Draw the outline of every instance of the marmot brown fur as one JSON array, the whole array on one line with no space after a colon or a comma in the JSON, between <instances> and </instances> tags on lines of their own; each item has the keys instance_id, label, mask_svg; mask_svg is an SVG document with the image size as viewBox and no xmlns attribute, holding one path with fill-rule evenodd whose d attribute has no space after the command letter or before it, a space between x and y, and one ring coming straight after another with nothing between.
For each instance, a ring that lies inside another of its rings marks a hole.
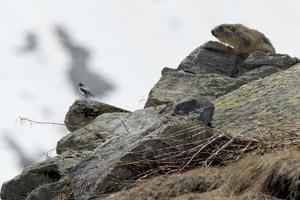
<instances>
[{"instance_id":1,"label":"marmot brown fur","mask_svg":"<svg viewBox=\"0 0 300 200\"><path fill-rule=\"evenodd\" d=\"M275 54L275 50L270 41L265 35L258 31L253 29L251 29L241 24L222 24L212 29L211 33L212 33L218 40L231 46L234 48L234 52L242 57L248 57L249 54L255 51L260 51L262 52Z\"/></svg>"}]
</instances>

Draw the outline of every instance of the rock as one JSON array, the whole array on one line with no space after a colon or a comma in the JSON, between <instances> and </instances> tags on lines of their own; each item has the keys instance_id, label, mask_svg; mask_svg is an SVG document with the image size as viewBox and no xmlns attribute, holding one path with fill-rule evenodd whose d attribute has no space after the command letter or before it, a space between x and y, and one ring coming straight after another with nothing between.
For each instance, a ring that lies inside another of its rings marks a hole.
<instances>
[{"instance_id":1,"label":"rock","mask_svg":"<svg viewBox=\"0 0 300 200\"><path fill-rule=\"evenodd\" d=\"M1 200L25 200L28 194L32 191L43 185L57 182L64 176L77 164L78 164L81 159L90 152L84 152L78 153L70 151L66 153L49 159L43 162L34 164L34 165L28 168L24 169L22 173L13 179L3 184L1 190Z\"/></svg>"},{"instance_id":2,"label":"rock","mask_svg":"<svg viewBox=\"0 0 300 200\"><path fill-rule=\"evenodd\" d=\"M183 165L187 162L184 160L192 155L186 155L186 150L191 148L205 138L212 136L211 131L200 124L185 117L177 116L173 116L174 112L168 112L169 108L168 106L153 107L138 111L128 114L124 113L122 117L123 124L120 120L110 122L114 130L103 130L107 132L116 132L116 135L95 149L93 153L91 154L73 169L70 175L71 179L71 186L74 192L74 198L83 200L91 198L95 196L107 194L121 189L125 186L152 170L158 170L157 173L164 171L164 167L167 163L174 162L174 158ZM94 121L100 121L99 117ZM125 131L124 126L125 125L128 132ZM118 129L115 124L118 124Z\"/></svg>"},{"instance_id":3,"label":"rock","mask_svg":"<svg viewBox=\"0 0 300 200\"><path fill-rule=\"evenodd\" d=\"M239 75L239 79L249 79L256 80L262 78L264 78L280 71L281 71L278 67L274 66L263 66L256 68L252 70L245 72ZM251 82L250 80L249 82Z\"/></svg>"},{"instance_id":4,"label":"rock","mask_svg":"<svg viewBox=\"0 0 300 200\"><path fill-rule=\"evenodd\" d=\"M124 134L126 130L124 127L119 127L121 120L125 117L129 115L129 113L105 113L100 115L93 121L84 127L75 131L70 133L62 138L57 144L56 149L56 154L60 154L66 151L75 150L73 151L88 150L93 150L108 139L119 134Z\"/></svg>"},{"instance_id":5,"label":"rock","mask_svg":"<svg viewBox=\"0 0 300 200\"><path fill-rule=\"evenodd\" d=\"M27 200L49 200L47 199L56 200L62 200L67 198L56 198L56 197L60 195L62 196L69 197L71 196L71 194L66 193L65 190L68 182L63 179L60 180L56 182L45 184L35 189L29 193L26 199Z\"/></svg>"},{"instance_id":6,"label":"rock","mask_svg":"<svg viewBox=\"0 0 300 200\"><path fill-rule=\"evenodd\" d=\"M157 113L152 111L144 110L136 111L134 115L131 113L106 113L99 116L93 121L89 124L84 127L69 134L62 138L57 144L56 153L60 154L66 151L72 150L76 151L81 150L89 150L91 151L106 141L114 137L122 135L126 135L132 131L141 130L142 127L147 129L153 126L157 122ZM214 110L214 105L209 101L205 99L188 99L181 102L175 103L171 103L166 106L162 109L161 114L170 115L180 115L184 116L193 120L197 120L206 124L210 124ZM130 124L125 125L123 121L130 117L130 122L126 122ZM143 123L139 125L140 116L144 116ZM127 129L127 126L130 126L130 130Z\"/></svg>"},{"instance_id":7,"label":"rock","mask_svg":"<svg viewBox=\"0 0 300 200\"><path fill-rule=\"evenodd\" d=\"M99 115L103 114L103 113L124 112L130 112L123 109L119 108L103 103L95 101L89 100L76 100L71 106L65 117L64 121L66 126L69 131L74 131L81 128L89 123Z\"/></svg>"},{"instance_id":8,"label":"rock","mask_svg":"<svg viewBox=\"0 0 300 200\"><path fill-rule=\"evenodd\" d=\"M199 99L206 98L211 101L217 98L238 88L242 85L246 83L245 81L216 74L213 73L209 74L200 74L188 73L181 70L172 69L168 68L164 68L162 72L162 77L151 90L148 97L145 107L155 106L164 104L170 102L178 102L182 101L188 97L189 98Z\"/></svg>"},{"instance_id":9,"label":"rock","mask_svg":"<svg viewBox=\"0 0 300 200\"><path fill-rule=\"evenodd\" d=\"M176 115L187 116L189 119L196 120L205 124L209 125L212 119L213 114L215 109L213 104L208 100L204 98L202 99L188 99L182 102L169 104L166 108L169 109L172 115Z\"/></svg>"},{"instance_id":10,"label":"rock","mask_svg":"<svg viewBox=\"0 0 300 200\"><path fill-rule=\"evenodd\" d=\"M123 124L124 120L130 116L131 116L131 113L106 113L99 116L93 121L87 125L83 128L68 134L60 140L57 144L56 153L60 154L66 151L72 150L76 151L81 150L93 150L100 145L106 141L114 137L121 135L128 135L127 129L126 129L129 124L131 128L129 132L138 130L144 127L146 129L152 126L157 122L156 115L152 115L152 113L145 111L144 115L147 116L140 125L139 120L139 113L143 113L143 111L137 111L137 114L133 115L137 118L131 118L130 122L127 120L128 125Z\"/></svg>"},{"instance_id":11,"label":"rock","mask_svg":"<svg viewBox=\"0 0 300 200\"><path fill-rule=\"evenodd\" d=\"M286 69L292 66L298 62L300 61L296 58L293 58L288 55L284 54L272 54L260 52L256 51L256 52L251 53L248 57L244 62L243 67L247 68L252 69L265 65L274 66L276 66L282 69Z\"/></svg>"},{"instance_id":12,"label":"rock","mask_svg":"<svg viewBox=\"0 0 300 200\"><path fill-rule=\"evenodd\" d=\"M272 75L263 79L252 82L238 89L215 100L214 103L216 107L212 123L214 126L225 129L229 133L235 136L238 135L243 135L247 137L260 137L256 128L264 128L272 126L272 135L282 134L282 128L286 127L289 124L300 124L300 118L300 64L298 64L289 69ZM265 138L269 134L263 134Z\"/></svg>"},{"instance_id":13,"label":"rock","mask_svg":"<svg viewBox=\"0 0 300 200\"><path fill-rule=\"evenodd\" d=\"M237 64L240 60L240 58L232 53L232 48L231 48L218 42L210 41L197 48L180 63L178 69L188 72L199 74L209 73L213 73L230 77L234 76L237 72Z\"/></svg>"}]
</instances>

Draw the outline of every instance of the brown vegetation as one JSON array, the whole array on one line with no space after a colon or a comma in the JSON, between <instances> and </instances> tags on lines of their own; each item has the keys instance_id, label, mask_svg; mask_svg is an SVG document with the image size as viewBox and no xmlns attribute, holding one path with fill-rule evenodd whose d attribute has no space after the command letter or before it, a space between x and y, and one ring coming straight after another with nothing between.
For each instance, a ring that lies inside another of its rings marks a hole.
<instances>
[{"instance_id":1,"label":"brown vegetation","mask_svg":"<svg viewBox=\"0 0 300 200\"><path fill-rule=\"evenodd\" d=\"M128 200L132 199L147 200L155 199L160 200L174 199L179 200L213 199L217 200L226 199L230 200L251 199L263 200L272 199L287 199L292 200L300 198L300 146L299 125L288 125L281 130L282 136L273 137L271 133L267 133L274 127L266 127L256 130L262 134L269 137L261 137L257 139L241 140L238 138L231 138L227 134L221 133L215 134L203 143L193 147L189 151L194 150L193 156L184 159L185 165L180 162L179 157L170 164L170 171L164 171L165 174L176 173L172 175L164 175L145 180L141 178L135 183L131 189L125 190L105 198L107 200ZM147 176L142 176L147 178L159 174L152 171L151 175ZM179 173L190 169L194 169L183 173ZM176 167L176 162L181 164ZM163 169L169 169L166 165Z\"/></svg>"},{"instance_id":2,"label":"brown vegetation","mask_svg":"<svg viewBox=\"0 0 300 200\"><path fill-rule=\"evenodd\" d=\"M251 199L263 200L270 199L299 199L300 195L300 150L292 150L290 151L283 151L262 156L254 155L250 155L231 165L224 168L201 168L184 173L167 176L161 176L137 183L137 186L127 191L123 191L106 198L106 200L111 200L115 199L122 200L128 200L132 199L147 200L154 199L165 200L169 199L178 200L193 200L200 199L209 200L213 199L217 200L226 199L230 200Z\"/></svg>"}]
</instances>

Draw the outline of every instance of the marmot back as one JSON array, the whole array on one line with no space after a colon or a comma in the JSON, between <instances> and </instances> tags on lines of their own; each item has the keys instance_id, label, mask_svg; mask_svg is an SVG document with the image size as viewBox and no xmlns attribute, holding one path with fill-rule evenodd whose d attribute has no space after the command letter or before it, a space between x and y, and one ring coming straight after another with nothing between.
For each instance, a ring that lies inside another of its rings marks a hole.
<instances>
[{"instance_id":1,"label":"marmot back","mask_svg":"<svg viewBox=\"0 0 300 200\"><path fill-rule=\"evenodd\" d=\"M221 24L213 29L211 32L218 40L227 44L233 47L234 48L234 52L242 57L246 57L251 53L255 51L260 51L262 52L275 54L276 53L274 48L270 41L265 35L258 31L253 29L251 29L241 24Z\"/></svg>"}]
</instances>

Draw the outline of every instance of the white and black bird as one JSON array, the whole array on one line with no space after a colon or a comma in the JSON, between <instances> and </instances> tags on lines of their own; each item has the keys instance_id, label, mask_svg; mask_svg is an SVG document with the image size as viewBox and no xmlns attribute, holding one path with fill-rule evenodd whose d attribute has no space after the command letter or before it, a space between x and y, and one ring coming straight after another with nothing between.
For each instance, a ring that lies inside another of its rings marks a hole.
<instances>
[{"instance_id":1,"label":"white and black bird","mask_svg":"<svg viewBox=\"0 0 300 200\"><path fill-rule=\"evenodd\" d=\"M94 97L94 96L91 92L89 88L85 86L81 81L78 85L79 85L79 90L80 92L85 98Z\"/></svg>"}]
</instances>

